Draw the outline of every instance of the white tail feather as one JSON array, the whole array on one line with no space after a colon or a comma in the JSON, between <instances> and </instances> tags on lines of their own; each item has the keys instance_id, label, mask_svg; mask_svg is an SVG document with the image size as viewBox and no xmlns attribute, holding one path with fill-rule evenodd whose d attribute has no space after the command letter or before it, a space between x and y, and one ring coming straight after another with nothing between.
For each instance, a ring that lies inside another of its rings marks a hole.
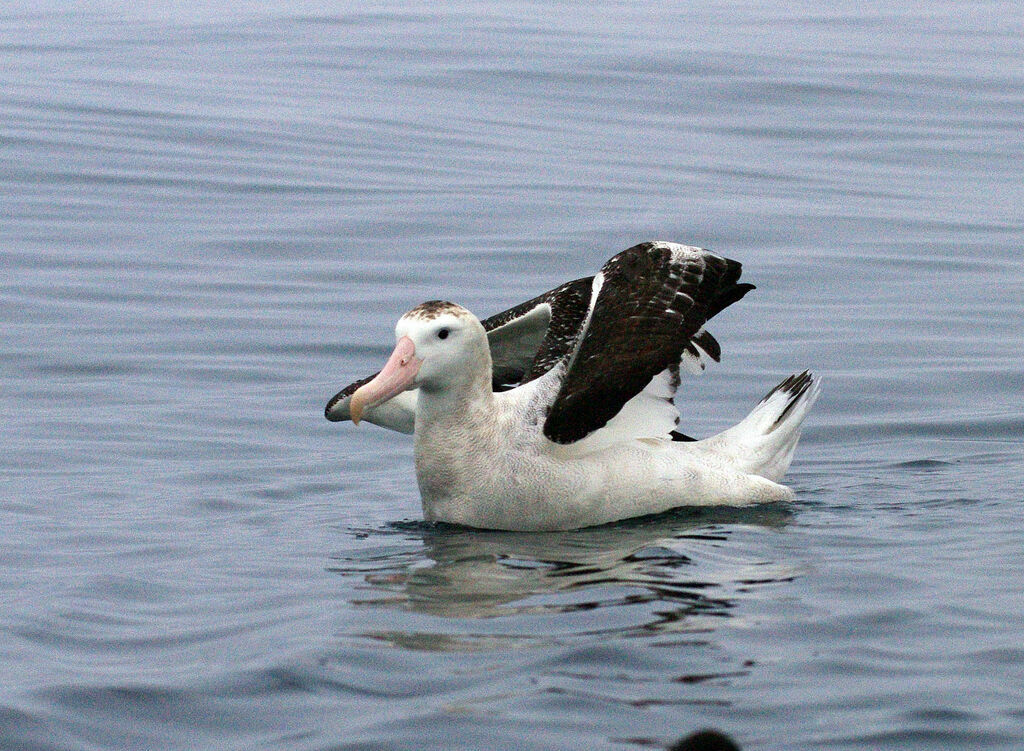
<instances>
[{"instance_id":1,"label":"white tail feather","mask_svg":"<svg viewBox=\"0 0 1024 751\"><path fill-rule=\"evenodd\" d=\"M707 449L730 459L740 471L759 475L775 482L780 481L790 465L800 435L803 422L820 392L818 379L808 371L787 378L768 393L746 418L736 425L700 443Z\"/></svg>"}]
</instances>

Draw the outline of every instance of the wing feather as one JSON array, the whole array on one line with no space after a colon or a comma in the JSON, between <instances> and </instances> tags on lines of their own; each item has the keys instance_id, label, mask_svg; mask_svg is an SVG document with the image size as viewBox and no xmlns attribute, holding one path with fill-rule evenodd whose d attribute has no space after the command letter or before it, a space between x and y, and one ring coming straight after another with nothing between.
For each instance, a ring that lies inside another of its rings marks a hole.
<instances>
[{"instance_id":1,"label":"wing feather","mask_svg":"<svg viewBox=\"0 0 1024 751\"><path fill-rule=\"evenodd\" d=\"M507 369L501 382L506 385L518 380L517 386L533 380L547 372L564 358L575 346L589 304L592 276L565 283L533 299L490 317L481 322L488 334L492 349L492 358L496 363L499 358L493 358L495 337L493 333L505 328L512 322L521 318L538 306L545 305L549 307L550 313L546 330L537 345L531 339L529 348L520 348L525 356L515 363L517 370ZM494 372L494 390L499 390L498 372Z\"/></svg>"},{"instance_id":2,"label":"wing feather","mask_svg":"<svg viewBox=\"0 0 1024 751\"><path fill-rule=\"evenodd\" d=\"M717 341L702 328L708 319L745 295L754 285L738 283L742 265L699 248L661 242L639 244L611 258L594 281L596 296L573 349L568 355L562 382L544 422L544 434L555 443L572 443L603 427L661 371L677 367L685 354L700 360L702 351L716 361L721 355Z\"/></svg>"}]
</instances>

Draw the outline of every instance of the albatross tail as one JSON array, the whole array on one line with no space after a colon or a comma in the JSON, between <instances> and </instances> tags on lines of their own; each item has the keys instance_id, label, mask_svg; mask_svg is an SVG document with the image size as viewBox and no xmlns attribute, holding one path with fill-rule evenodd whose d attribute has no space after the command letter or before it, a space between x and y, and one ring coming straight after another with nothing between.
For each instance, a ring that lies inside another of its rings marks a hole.
<instances>
[{"instance_id":1,"label":"albatross tail","mask_svg":"<svg viewBox=\"0 0 1024 751\"><path fill-rule=\"evenodd\" d=\"M732 459L741 470L759 475L776 482L780 481L790 465L800 435L803 422L819 394L819 381L809 370L787 378L772 389L742 422L706 440L707 447Z\"/></svg>"}]
</instances>

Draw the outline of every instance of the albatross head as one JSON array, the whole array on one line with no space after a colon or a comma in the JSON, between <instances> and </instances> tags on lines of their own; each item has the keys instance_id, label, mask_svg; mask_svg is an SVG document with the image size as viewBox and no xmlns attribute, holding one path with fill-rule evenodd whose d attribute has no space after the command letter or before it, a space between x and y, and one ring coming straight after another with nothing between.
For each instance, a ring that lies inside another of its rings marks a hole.
<instances>
[{"instance_id":1,"label":"albatross head","mask_svg":"<svg viewBox=\"0 0 1024 751\"><path fill-rule=\"evenodd\" d=\"M486 334L479 320L465 308L450 302L428 301L404 314L396 326L396 347L379 374L352 394L350 408L352 421L358 425L364 411L380 404L409 389L440 390L483 374L489 387L491 366Z\"/></svg>"}]
</instances>

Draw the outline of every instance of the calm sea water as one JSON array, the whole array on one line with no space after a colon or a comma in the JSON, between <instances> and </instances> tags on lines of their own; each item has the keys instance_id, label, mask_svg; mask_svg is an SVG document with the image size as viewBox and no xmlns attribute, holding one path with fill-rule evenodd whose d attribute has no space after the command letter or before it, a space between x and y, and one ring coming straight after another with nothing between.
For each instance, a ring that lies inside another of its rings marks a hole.
<instances>
[{"instance_id":1,"label":"calm sea water","mask_svg":"<svg viewBox=\"0 0 1024 751\"><path fill-rule=\"evenodd\" d=\"M748 749L1018 749L1024 746L1024 24L1016 3L697 3L453 3L292 3L286 12L255 4L164 2L127 11L111 3L15 2L0 9L0 436L0 749L655 749L701 726L720 727ZM686 430L702 436L736 421L781 377L810 366L825 384L788 479L799 496L790 506L678 513L564 534L498 534L422 525L408 437L322 419L326 398L384 362L397 315L425 298L453 298L485 316L597 267L635 241L660 238L702 245L741 261L758 290L714 322L724 362L688 384L680 400Z\"/></svg>"}]
</instances>

